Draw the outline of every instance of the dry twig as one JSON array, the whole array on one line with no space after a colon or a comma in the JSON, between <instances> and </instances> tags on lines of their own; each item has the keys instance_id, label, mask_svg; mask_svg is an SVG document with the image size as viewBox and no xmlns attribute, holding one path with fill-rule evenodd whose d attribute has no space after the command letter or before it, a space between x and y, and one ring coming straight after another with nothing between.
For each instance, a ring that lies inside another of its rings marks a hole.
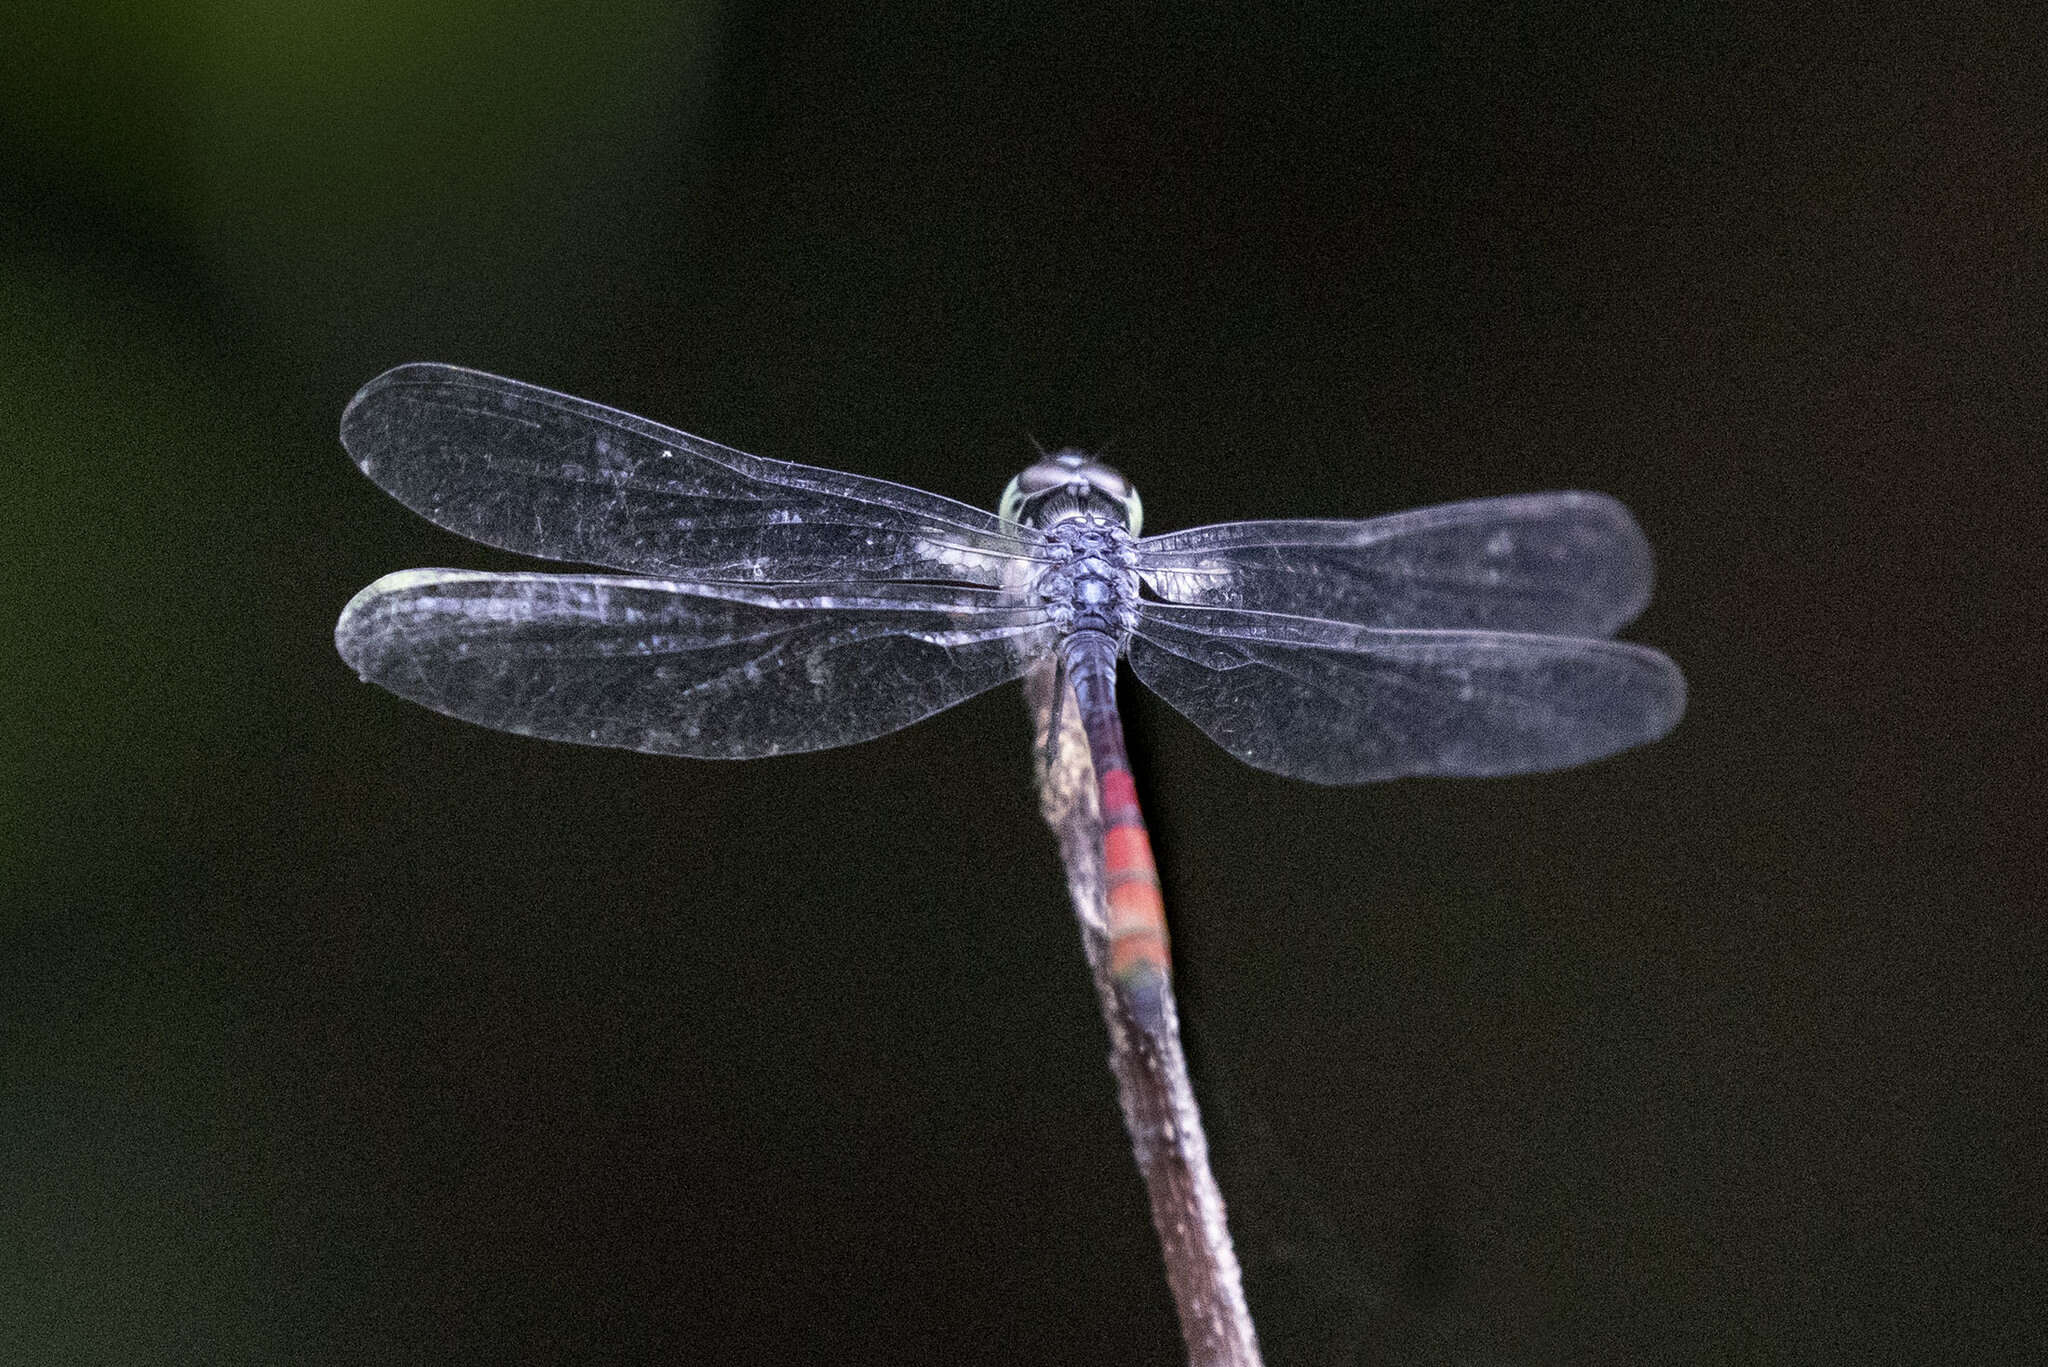
<instances>
[{"instance_id":1,"label":"dry twig","mask_svg":"<svg viewBox=\"0 0 2048 1367\"><path fill-rule=\"evenodd\" d=\"M1148 1034L1126 1013L1110 974L1100 806L1086 739L1070 688L1059 711L1061 734L1054 745L1046 745L1056 671L1050 659L1025 675L1026 701L1033 717L1042 812L1058 841L1083 942L1111 1043L1110 1063L1135 1158L1144 1180L1192 1367L1260 1367L1261 1361L1219 1190L1210 1169L1206 1139L1181 1048L1175 1004L1169 988L1162 1031Z\"/></svg>"}]
</instances>

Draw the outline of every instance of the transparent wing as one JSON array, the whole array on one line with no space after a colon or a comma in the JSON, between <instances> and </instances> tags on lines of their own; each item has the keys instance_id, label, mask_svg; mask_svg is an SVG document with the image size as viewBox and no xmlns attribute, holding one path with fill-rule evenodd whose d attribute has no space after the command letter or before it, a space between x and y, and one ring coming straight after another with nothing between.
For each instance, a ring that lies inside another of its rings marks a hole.
<instances>
[{"instance_id":1,"label":"transparent wing","mask_svg":"<svg viewBox=\"0 0 2048 1367\"><path fill-rule=\"evenodd\" d=\"M394 369L364 385L343 414L341 442L365 473L409 508L448 530L507 550L643 573L723 580L818 582L893 578L999 584L1008 565L1040 556L1045 541L1037 531L1004 525L994 514L889 482L755 457L607 407L492 375L440 364L409 364Z\"/></svg>"},{"instance_id":2,"label":"transparent wing","mask_svg":"<svg viewBox=\"0 0 2048 1367\"><path fill-rule=\"evenodd\" d=\"M990 590L933 585L849 584L798 593L601 575L492 574L434 569L390 574L358 593L335 628L337 647L363 678L433 710L499 730L565 741L703 758L747 758L835 747L885 735L1014 677L1053 637L1044 615Z\"/></svg>"},{"instance_id":3,"label":"transparent wing","mask_svg":"<svg viewBox=\"0 0 2048 1367\"><path fill-rule=\"evenodd\" d=\"M1255 767L1315 782L1349 785L1408 775L1489 776L1564 768L1657 739L1674 727L1684 708L1685 683L1672 661L1647 647L1604 640L1476 631L1387 630L1271 614L1147 603L1128 653L1136 675L1223 747Z\"/></svg>"},{"instance_id":4,"label":"transparent wing","mask_svg":"<svg viewBox=\"0 0 2048 1367\"><path fill-rule=\"evenodd\" d=\"M1453 503L1361 521L1287 521L1231 523L1170 533L1141 541L1139 569L1153 591L1168 601L1298 615L1372 627L1509 630L1573 636L1608 636L1637 615L1649 599L1653 571L1649 545L1626 508L1605 494L1556 492Z\"/></svg>"}]
</instances>

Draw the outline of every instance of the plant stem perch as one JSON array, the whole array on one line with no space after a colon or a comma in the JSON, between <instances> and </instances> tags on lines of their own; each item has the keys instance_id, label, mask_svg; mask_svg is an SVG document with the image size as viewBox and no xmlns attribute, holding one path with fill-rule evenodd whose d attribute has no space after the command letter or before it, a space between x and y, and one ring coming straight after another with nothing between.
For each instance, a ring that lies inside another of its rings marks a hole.
<instances>
[{"instance_id":1,"label":"plant stem perch","mask_svg":"<svg viewBox=\"0 0 2048 1367\"><path fill-rule=\"evenodd\" d=\"M1130 1018L1117 991L1108 960L1109 939L1100 806L1080 710L1063 678L1058 685L1069 692L1059 709L1060 735L1048 746L1056 671L1050 659L1025 675L1026 700L1033 719L1042 813L1057 839L1111 1046L1109 1061L1137 1164L1144 1182L1192 1367L1262 1367L1221 1196L1209 1165L1206 1139L1179 1038L1176 1006L1168 989L1162 1030L1150 1034Z\"/></svg>"}]
</instances>

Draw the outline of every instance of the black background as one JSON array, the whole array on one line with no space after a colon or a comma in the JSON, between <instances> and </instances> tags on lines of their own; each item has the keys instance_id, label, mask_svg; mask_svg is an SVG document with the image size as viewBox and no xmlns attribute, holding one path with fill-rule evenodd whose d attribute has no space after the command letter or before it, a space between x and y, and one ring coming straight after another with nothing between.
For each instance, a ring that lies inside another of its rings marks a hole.
<instances>
[{"instance_id":1,"label":"black background","mask_svg":"<svg viewBox=\"0 0 2048 1367\"><path fill-rule=\"evenodd\" d=\"M0 1359L12 1362L1176 1362L1180 1349L1051 843L1036 818L1019 697L1004 689L871 746L729 766L550 745L463 727L359 684L332 652L331 623L351 592L388 569L518 564L414 519L350 467L333 436L352 390L396 361L442 358L582 394L760 453L884 476L988 506L1038 442L1105 447L1142 488L1153 531L1247 517L1350 516L1529 488L1602 488L1632 506L1660 552L1658 598L1633 631L1686 668L1691 712L1668 741L1580 771L1526 779L1321 790L1248 770L1134 687L1126 710L1168 893L1192 1052L1269 1362L2025 1362L2041 1355L2042 903L2024 860L2037 818L2048 120L2037 34L2008 18L1744 20L1715 7L1597 15L1471 5L1329 10L951 8L365 5L127 5L0 21L0 875Z\"/></svg>"}]
</instances>

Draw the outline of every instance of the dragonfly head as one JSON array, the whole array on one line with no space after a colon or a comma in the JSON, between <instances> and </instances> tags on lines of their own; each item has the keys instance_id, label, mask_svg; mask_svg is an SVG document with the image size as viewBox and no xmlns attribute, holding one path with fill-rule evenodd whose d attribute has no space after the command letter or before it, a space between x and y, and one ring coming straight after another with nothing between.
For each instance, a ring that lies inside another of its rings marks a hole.
<instances>
[{"instance_id":1,"label":"dragonfly head","mask_svg":"<svg viewBox=\"0 0 2048 1367\"><path fill-rule=\"evenodd\" d=\"M1102 512L1123 523L1133 537L1139 533L1143 510L1136 488L1121 473L1078 450L1064 449L1042 459L1011 479L998 508L1001 519L1043 529L1069 518Z\"/></svg>"}]
</instances>

